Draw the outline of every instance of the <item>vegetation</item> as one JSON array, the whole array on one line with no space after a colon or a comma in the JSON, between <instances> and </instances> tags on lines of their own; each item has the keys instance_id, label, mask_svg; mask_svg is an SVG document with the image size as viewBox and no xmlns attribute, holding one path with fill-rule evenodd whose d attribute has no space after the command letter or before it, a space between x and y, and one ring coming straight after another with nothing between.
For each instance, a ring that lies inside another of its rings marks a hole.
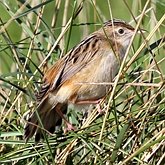
<instances>
[{"instance_id":1,"label":"vegetation","mask_svg":"<svg viewBox=\"0 0 165 165\"><path fill-rule=\"evenodd\" d=\"M0 103L0 164L17 164L21 165L28 164L115 164L123 165L126 164L140 164L163 165L165 161L165 86L164 80L165 70L165 11L165 0L137 0L133 1L119 0L54 0L25 0L1 0L0 3ZM100 27L103 22L112 18L119 18L131 23L131 25L137 28L146 29L146 33L135 36L132 46L122 64L119 72L112 84L113 88L105 101L101 106L106 113L100 116L95 108L85 118L83 113L74 109L69 109L67 115L69 119L76 127L78 131L71 131L64 134L61 127L54 134L46 135L44 140L37 144L34 144L34 139L30 139L26 144L23 138L24 127L29 112L35 110L36 106L35 101L35 94L39 89L43 74L55 61L63 55L83 38Z\"/></svg>"}]
</instances>

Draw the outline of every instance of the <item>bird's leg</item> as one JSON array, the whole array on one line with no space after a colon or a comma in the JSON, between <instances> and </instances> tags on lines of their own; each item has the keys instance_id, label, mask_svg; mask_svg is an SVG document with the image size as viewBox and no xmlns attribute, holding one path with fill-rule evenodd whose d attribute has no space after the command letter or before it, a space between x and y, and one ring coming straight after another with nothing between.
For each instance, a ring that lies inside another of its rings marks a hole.
<instances>
[{"instance_id":1,"label":"bird's leg","mask_svg":"<svg viewBox=\"0 0 165 165\"><path fill-rule=\"evenodd\" d=\"M66 132L71 130L75 130L74 126L66 119L64 115L61 111L60 109L56 109L56 110L58 114L64 121L67 127L68 128L64 129L64 133L66 133Z\"/></svg>"},{"instance_id":2,"label":"bird's leg","mask_svg":"<svg viewBox=\"0 0 165 165\"><path fill-rule=\"evenodd\" d=\"M99 114L103 114L104 113L104 109L103 111L100 105L100 99L96 106L97 110Z\"/></svg>"},{"instance_id":3,"label":"bird's leg","mask_svg":"<svg viewBox=\"0 0 165 165\"><path fill-rule=\"evenodd\" d=\"M105 112L101 109L100 102L104 99L101 99L97 100L88 100L76 101L77 106L78 105L85 104L96 104L96 107L99 114L103 114Z\"/></svg>"}]
</instances>

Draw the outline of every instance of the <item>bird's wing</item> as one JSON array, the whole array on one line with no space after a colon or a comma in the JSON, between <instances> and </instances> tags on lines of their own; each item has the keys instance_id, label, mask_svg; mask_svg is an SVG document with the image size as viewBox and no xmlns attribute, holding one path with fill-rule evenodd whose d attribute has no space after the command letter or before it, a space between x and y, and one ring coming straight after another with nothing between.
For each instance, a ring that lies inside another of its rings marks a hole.
<instances>
[{"instance_id":1,"label":"bird's wing","mask_svg":"<svg viewBox=\"0 0 165 165\"><path fill-rule=\"evenodd\" d=\"M53 91L55 90L77 73L83 68L87 65L94 59L99 55L97 52L101 45L100 44L101 37L94 33L88 37L80 42L80 44L75 47L68 52L62 59L58 60L54 66L47 71L44 78L44 82L38 95L38 101L40 101L49 91Z\"/></svg>"}]
</instances>

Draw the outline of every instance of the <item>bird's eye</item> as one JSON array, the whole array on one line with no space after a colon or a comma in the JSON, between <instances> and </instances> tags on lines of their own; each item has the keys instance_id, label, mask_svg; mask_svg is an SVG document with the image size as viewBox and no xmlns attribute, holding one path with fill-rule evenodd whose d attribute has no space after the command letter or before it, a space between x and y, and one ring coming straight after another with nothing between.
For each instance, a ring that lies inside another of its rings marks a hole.
<instances>
[{"instance_id":1,"label":"bird's eye","mask_svg":"<svg viewBox=\"0 0 165 165\"><path fill-rule=\"evenodd\" d=\"M123 35L125 33L124 29L120 28L119 30L118 28L118 34Z\"/></svg>"}]
</instances>

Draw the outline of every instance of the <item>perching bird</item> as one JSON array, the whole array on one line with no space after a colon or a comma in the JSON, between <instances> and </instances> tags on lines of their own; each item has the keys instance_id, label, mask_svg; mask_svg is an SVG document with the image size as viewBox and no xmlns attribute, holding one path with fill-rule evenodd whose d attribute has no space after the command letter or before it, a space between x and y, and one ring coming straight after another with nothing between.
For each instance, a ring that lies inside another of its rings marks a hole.
<instances>
[{"instance_id":1,"label":"perching bird","mask_svg":"<svg viewBox=\"0 0 165 165\"><path fill-rule=\"evenodd\" d=\"M112 82L119 69L120 65L135 29L130 25L123 21L114 19L109 21L105 22L103 27L89 35L76 46L72 49L62 58L57 61L46 73L43 79L43 84L36 100L38 104L36 108L42 122L44 129L52 133L54 132L56 126L61 125L63 118L69 130L74 129L72 125L68 122L64 116L65 113L66 115L68 104L78 105L97 104L107 93L110 89L110 85L101 85L97 83ZM37 126L41 126L35 111L29 119L25 128L25 139L27 140L35 134L35 141L39 141L42 136L42 130ZM94 85L89 83L95 83Z\"/></svg>"}]
</instances>

